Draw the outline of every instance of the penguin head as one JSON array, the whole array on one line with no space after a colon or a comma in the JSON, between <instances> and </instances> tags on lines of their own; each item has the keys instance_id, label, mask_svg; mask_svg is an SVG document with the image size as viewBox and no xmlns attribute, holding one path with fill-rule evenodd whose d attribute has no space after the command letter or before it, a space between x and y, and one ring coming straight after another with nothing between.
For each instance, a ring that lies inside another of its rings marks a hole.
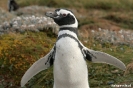
<instances>
[{"instance_id":1,"label":"penguin head","mask_svg":"<svg viewBox=\"0 0 133 88\"><path fill-rule=\"evenodd\" d=\"M55 23L59 25L61 27L59 28L68 27L72 27L77 28L78 26L78 22L72 11L65 9L57 9L53 12L46 12L46 16L47 16L53 19Z\"/></svg>"}]
</instances>

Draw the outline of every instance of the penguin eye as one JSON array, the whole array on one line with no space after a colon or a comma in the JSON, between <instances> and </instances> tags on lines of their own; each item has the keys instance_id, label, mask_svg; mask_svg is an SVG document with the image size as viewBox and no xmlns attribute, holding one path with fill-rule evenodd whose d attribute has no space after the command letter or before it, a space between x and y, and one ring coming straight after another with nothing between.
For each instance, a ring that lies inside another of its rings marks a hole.
<instances>
[{"instance_id":1,"label":"penguin eye","mask_svg":"<svg viewBox=\"0 0 133 88\"><path fill-rule=\"evenodd\" d=\"M68 15L64 13L61 15L65 17Z\"/></svg>"}]
</instances>

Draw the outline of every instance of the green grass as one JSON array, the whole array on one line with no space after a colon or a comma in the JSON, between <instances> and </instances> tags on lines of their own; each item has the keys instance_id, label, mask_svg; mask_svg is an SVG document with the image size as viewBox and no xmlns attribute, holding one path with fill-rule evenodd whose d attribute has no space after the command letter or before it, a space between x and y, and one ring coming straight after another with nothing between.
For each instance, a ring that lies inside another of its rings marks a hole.
<instances>
[{"instance_id":1,"label":"green grass","mask_svg":"<svg viewBox=\"0 0 133 88\"><path fill-rule=\"evenodd\" d=\"M38 33L30 32L26 32L22 34L18 33L16 34L12 33L0 36L0 66L4 65L4 67L0 68L0 80L5 79L3 82L0 82L0 88L16 88L20 87L20 80L22 76L25 72L34 62L48 53L52 47L56 40L56 37L51 34L51 32L43 33L45 32L36 32ZM72 0L21 0L17 0L18 4L20 4L20 6L39 5L61 8L61 7L68 8L74 8L78 11L81 11L81 13L85 15L82 11L81 9L85 9L86 14L87 17L79 19L79 27L86 25L96 26L101 26L101 19L107 20L115 23L122 28L133 29L132 23L133 23L132 13L133 7L133 0L81 0L76 0L78 1ZM124 72L113 66L108 65L104 64L99 64L88 62L87 61L89 73L89 81L91 88L110 88L109 82L113 82L115 84L132 83L133 86L133 74L128 74L125 76L123 76ZM132 63L131 62L133 58L133 47L131 47L124 45L114 45L107 43L103 44L93 39L95 38L90 37L89 42L85 43L83 41L83 39L79 39L83 42L84 45L91 49L105 52L112 55L116 57L122 61L127 65L127 64ZM50 69L43 71L31 79L26 88L32 87L33 88L52 88L53 84L53 68L51 67ZM0 4L4 9L7 6L3 6L3 1L5 4L5 0L1 1L0 0ZM10 87L10 85L11 84L14 86ZM120 49L123 48L123 50ZM93 10L98 10L96 11ZM95 15L93 16L90 15ZM98 21L99 23L96 22Z\"/></svg>"},{"instance_id":2,"label":"green grass","mask_svg":"<svg viewBox=\"0 0 133 88\"><path fill-rule=\"evenodd\" d=\"M20 80L22 76L25 72L33 63L34 62L38 59L42 57L49 52L49 51L52 47L55 41L55 38L53 37L50 38L46 33L42 32L37 33L31 32L25 32L27 33L19 34L21 33L13 34L15 33L6 34L2 36L0 36L0 58L0 66L3 66L0 71L0 76L1 78L0 79L4 79L3 86L6 87L11 83L13 84L13 88L15 87L16 88L20 85ZM9 79L9 83L8 81Z\"/></svg>"},{"instance_id":3,"label":"green grass","mask_svg":"<svg viewBox=\"0 0 133 88\"><path fill-rule=\"evenodd\" d=\"M50 51L51 48L56 40L56 38L47 36L47 34L43 32L33 33L35 32L26 32L22 34L7 34L0 37L0 43L2 48L1 49L0 57L2 57L0 60L0 65L4 65L0 72L0 77L2 77L4 78L4 80L6 75L6 79L10 79L10 81L8 83L5 79L3 86L6 87L11 83L13 84L13 88L17 88L20 84L20 80L25 71L29 68L31 64L41 57L43 57L46 53ZM99 64L88 62L87 61L88 65L89 75L89 80L91 88L95 88L99 86L99 88L109 88L110 86L108 83L112 81L116 84L120 84L124 82L124 83L131 82L133 81L131 78L133 75L131 74L129 74L125 76L123 76L124 72L113 66L112 66L105 64ZM130 63L133 57L132 52L133 54L133 48L128 46L122 45L120 46L112 45L108 43L104 44L104 46L97 41L93 40L93 38L91 38L89 42L83 44L89 48L96 50L105 52L110 54L116 57L125 63L126 65ZM28 83L27 88L30 86L32 86L32 88L51 88L53 85L53 69L51 66L51 68L45 71L43 71L37 75ZM116 71L114 70L119 70L115 73L111 72L114 71ZM123 48L123 50L120 49ZM95 43L95 47L94 45Z\"/></svg>"},{"instance_id":4,"label":"green grass","mask_svg":"<svg viewBox=\"0 0 133 88\"><path fill-rule=\"evenodd\" d=\"M133 22L133 17L129 15L133 13L128 12L130 13L127 15L127 13L123 12L123 14L121 13L112 13L106 16L105 19L110 20L116 23L120 26L124 28L126 28L133 29L133 24L132 26Z\"/></svg>"},{"instance_id":5,"label":"green grass","mask_svg":"<svg viewBox=\"0 0 133 88\"><path fill-rule=\"evenodd\" d=\"M80 22L79 26L82 26L86 24L90 24L88 25L91 26L97 25L97 27L99 27L99 23L97 23L99 19L103 19L111 21L115 23L116 25L121 27L122 28L129 29L133 29L132 23L133 23L132 19L133 20L132 16L133 14L131 13L133 9L133 1L131 0L110 0L112 1L108 0L81 0L83 1L79 0L76 1L72 0L66 0L68 1L62 0L19 0L17 1L22 7L24 6L35 5L39 5L52 7L61 8L74 8L82 14L86 16L86 17L82 19L83 18L79 18ZM92 18L90 15L87 14L92 14L92 15L96 13L91 12L92 9L97 10L99 10L99 12L103 12L103 14L102 15L106 13L106 15L105 15L101 17L100 18L101 14L99 13ZM84 8L86 12L82 12L82 11ZM85 22L82 22L82 20L84 20L85 18ZM120 13L115 13L118 12ZM103 10L105 11L102 11ZM93 19L94 18L96 19Z\"/></svg>"},{"instance_id":6,"label":"green grass","mask_svg":"<svg viewBox=\"0 0 133 88\"><path fill-rule=\"evenodd\" d=\"M66 0L68 1L62 0L17 0L17 2L20 6L21 7L33 5L39 5L52 7L59 8L73 8L77 10L78 14L79 14L86 17L82 18L78 17L79 21L79 27L86 25L88 25L93 28L98 27L104 28L106 25L107 24L103 25L105 24L100 21L104 20L107 20L109 24L110 20L112 22L111 25L114 24L113 26L118 26L122 28L120 29L133 29L133 11L133 1L131 0L99 0L76 0L78 1L70 0ZM7 3L5 0L1 0L0 2L0 6L6 9L7 9L6 6L7 8L6 4L3 5L3 3Z\"/></svg>"},{"instance_id":7,"label":"green grass","mask_svg":"<svg viewBox=\"0 0 133 88\"><path fill-rule=\"evenodd\" d=\"M120 84L127 83L125 84L132 83L133 81L131 77L133 77L133 74L128 74L130 75L123 76L124 72L117 68L113 66L105 64L101 64L93 63L87 61L89 73L89 81L91 88L110 88L109 82L113 82L115 84ZM94 42L89 45L87 44L89 43L83 43L87 46L92 48L91 49L99 50L99 51L103 50L102 51L110 54L118 58L124 62L126 64L130 63L132 58L133 58L132 52L133 54L133 48L123 45L124 46L117 46L109 44L108 44L103 47L99 42L95 41L92 41ZM51 68L46 71L44 71L35 77L37 79L35 80L30 80L32 81L28 83L30 84L35 88L37 86L39 86L39 88L51 88L53 84L53 72L52 74L53 69ZM121 52L121 47L125 49L122 51ZM97 44L95 45L97 46L93 46L93 43ZM117 70L119 71L116 72L112 72L116 70ZM42 80L40 81L38 83L38 80ZM112 51L109 49L112 48ZM36 82L36 86L35 84ZM34 83L31 83L32 82Z\"/></svg>"},{"instance_id":8,"label":"green grass","mask_svg":"<svg viewBox=\"0 0 133 88\"><path fill-rule=\"evenodd\" d=\"M133 8L133 1L131 0L125 0L127 1L123 0L116 0L118 1L114 0L110 1L111 0L81 0L83 1L79 0L75 1L76 0L66 0L68 1L62 0L18 0L18 4L19 2L21 6L33 5L37 4L38 5L44 5L54 7L66 7L64 8L68 7L81 8L86 8L86 9L90 8L99 9L110 10L114 10L118 9L116 10L121 10L125 9L128 10L132 10ZM74 3L71 3L72 2Z\"/></svg>"}]
</instances>

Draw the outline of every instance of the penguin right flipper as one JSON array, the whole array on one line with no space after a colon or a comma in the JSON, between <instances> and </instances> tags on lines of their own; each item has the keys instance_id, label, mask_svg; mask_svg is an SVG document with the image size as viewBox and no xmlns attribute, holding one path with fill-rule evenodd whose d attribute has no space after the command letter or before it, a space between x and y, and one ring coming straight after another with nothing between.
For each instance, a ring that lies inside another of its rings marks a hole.
<instances>
[{"instance_id":1,"label":"penguin right flipper","mask_svg":"<svg viewBox=\"0 0 133 88\"><path fill-rule=\"evenodd\" d=\"M126 69L126 67L124 63L118 59L113 56L110 55L106 53L98 51L96 51L89 49L86 47L84 47L83 52L84 50L85 57L86 59L95 63L105 63L113 65L125 71Z\"/></svg>"},{"instance_id":2,"label":"penguin right flipper","mask_svg":"<svg viewBox=\"0 0 133 88\"><path fill-rule=\"evenodd\" d=\"M53 65L54 60L54 56L55 52L54 47L48 54L34 63L26 72L23 76L21 80L21 87L22 87L34 76L41 71L46 69L52 65Z\"/></svg>"}]
</instances>

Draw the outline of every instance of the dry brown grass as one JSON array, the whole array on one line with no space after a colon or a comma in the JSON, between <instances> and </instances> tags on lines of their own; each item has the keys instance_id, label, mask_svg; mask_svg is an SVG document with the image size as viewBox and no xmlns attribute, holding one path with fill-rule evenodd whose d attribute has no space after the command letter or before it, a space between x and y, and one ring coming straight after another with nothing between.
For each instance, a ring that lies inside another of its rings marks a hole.
<instances>
[{"instance_id":1,"label":"dry brown grass","mask_svg":"<svg viewBox=\"0 0 133 88\"><path fill-rule=\"evenodd\" d=\"M133 74L133 60L132 62L128 64L125 72L124 75L131 74Z\"/></svg>"},{"instance_id":2,"label":"dry brown grass","mask_svg":"<svg viewBox=\"0 0 133 88\"><path fill-rule=\"evenodd\" d=\"M7 10L7 4L8 0L0 0L0 7L6 10Z\"/></svg>"}]
</instances>

